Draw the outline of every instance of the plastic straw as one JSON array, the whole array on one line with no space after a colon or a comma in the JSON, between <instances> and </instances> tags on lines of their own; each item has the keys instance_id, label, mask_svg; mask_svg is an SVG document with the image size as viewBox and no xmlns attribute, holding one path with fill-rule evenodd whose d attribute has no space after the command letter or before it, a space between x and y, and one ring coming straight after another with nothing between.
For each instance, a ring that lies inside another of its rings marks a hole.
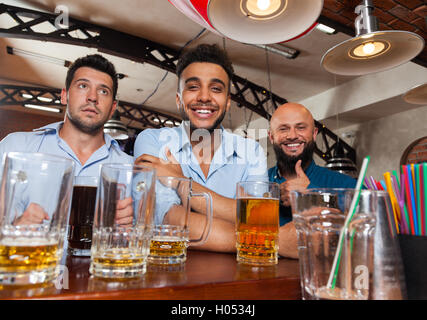
<instances>
[{"instance_id":1,"label":"plastic straw","mask_svg":"<svg viewBox=\"0 0 427 320\"><path fill-rule=\"evenodd\" d=\"M351 203L350 208L345 221L339 237L339 244L336 251L333 263L327 285L328 288L335 288L336 280L338 273L339 266L339 262L341 255L344 234L355 212L359 202L362 186L363 181L365 177L368 164L369 164L370 156L364 158L362 165L356 185L356 191L354 195Z\"/></svg>"},{"instance_id":2,"label":"plastic straw","mask_svg":"<svg viewBox=\"0 0 427 320\"><path fill-rule=\"evenodd\" d=\"M409 227L410 227L408 235L409 234L415 235L413 218L411 208L409 204L409 190L408 183L406 177L407 176L403 173L404 169L402 165L401 184L401 196L404 201L404 205L407 211L407 216L409 223ZM405 200L405 195L406 197L407 200Z\"/></svg>"},{"instance_id":3,"label":"plastic straw","mask_svg":"<svg viewBox=\"0 0 427 320\"><path fill-rule=\"evenodd\" d=\"M369 189L373 189L372 185L371 184L371 183L367 177L365 177L364 181L367 188Z\"/></svg>"},{"instance_id":4,"label":"plastic straw","mask_svg":"<svg viewBox=\"0 0 427 320\"><path fill-rule=\"evenodd\" d=\"M413 176L412 174L411 165L407 165L408 175L409 184L410 200L410 204L412 208L412 212L414 219L415 230L417 235L421 234L418 221L417 209L416 208L415 195L414 188L415 190Z\"/></svg>"},{"instance_id":5,"label":"plastic straw","mask_svg":"<svg viewBox=\"0 0 427 320\"><path fill-rule=\"evenodd\" d=\"M398 221L398 215L399 217L398 210L398 205L395 194L394 193L391 180L391 176L390 172L389 172L384 173L384 174L386 189L389 195L391 201L396 228L397 233L400 233L400 230Z\"/></svg>"},{"instance_id":6,"label":"plastic straw","mask_svg":"<svg viewBox=\"0 0 427 320\"><path fill-rule=\"evenodd\" d=\"M413 211L412 209L410 196L409 177L410 173L408 174L407 168L404 164L402 167L403 174L402 183L405 189L406 202L408 211L408 215L410 220L411 232L412 236L416 234L416 232L414 217Z\"/></svg>"},{"instance_id":7,"label":"plastic straw","mask_svg":"<svg viewBox=\"0 0 427 320\"><path fill-rule=\"evenodd\" d=\"M395 171L391 177L392 185L392 186L398 202L400 214L399 219L401 222L401 233L404 234L409 234L409 220L407 211L405 205L404 197L399 186L399 180L395 177L396 172Z\"/></svg>"},{"instance_id":8,"label":"plastic straw","mask_svg":"<svg viewBox=\"0 0 427 320\"><path fill-rule=\"evenodd\" d=\"M423 179L423 184L422 184L424 192L422 197L423 199L423 215L426 216L427 212L426 213L427 201L427 163L423 163L422 165L423 169L422 171ZM426 226L425 227L427 231L427 219L425 219Z\"/></svg>"},{"instance_id":9,"label":"plastic straw","mask_svg":"<svg viewBox=\"0 0 427 320\"><path fill-rule=\"evenodd\" d=\"M421 211L421 199L420 174L420 170L419 165L414 165L415 181L415 193L417 208L418 221L419 223L420 235L425 235L425 232L424 217Z\"/></svg>"},{"instance_id":10,"label":"plastic straw","mask_svg":"<svg viewBox=\"0 0 427 320\"><path fill-rule=\"evenodd\" d=\"M375 180L371 175L370 178L370 179L374 190L378 190L378 188L377 184Z\"/></svg>"}]
</instances>

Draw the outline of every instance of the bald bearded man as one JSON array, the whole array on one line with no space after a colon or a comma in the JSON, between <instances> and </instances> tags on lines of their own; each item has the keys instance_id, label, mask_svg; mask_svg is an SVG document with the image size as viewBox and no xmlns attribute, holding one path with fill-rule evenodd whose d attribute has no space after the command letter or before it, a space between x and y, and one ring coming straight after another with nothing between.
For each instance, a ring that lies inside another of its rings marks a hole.
<instances>
[{"instance_id":1,"label":"bald bearded man","mask_svg":"<svg viewBox=\"0 0 427 320\"><path fill-rule=\"evenodd\" d=\"M294 258L298 258L297 245L297 238L295 228L292 221L291 209L289 199L290 191L296 190L301 191L306 189L321 188L354 188L356 184L356 180L349 176L316 165L313 159L313 155L315 147L315 141L318 131L315 125L313 117L309 110L300 104L294 103L287 103L278 107L273 114L270 120L269 139L273 146L276 155L277 165L268 170L269 180L280 184L281 201L280 212L279 255L287 257Z\"/></svg>"}]
</instances>

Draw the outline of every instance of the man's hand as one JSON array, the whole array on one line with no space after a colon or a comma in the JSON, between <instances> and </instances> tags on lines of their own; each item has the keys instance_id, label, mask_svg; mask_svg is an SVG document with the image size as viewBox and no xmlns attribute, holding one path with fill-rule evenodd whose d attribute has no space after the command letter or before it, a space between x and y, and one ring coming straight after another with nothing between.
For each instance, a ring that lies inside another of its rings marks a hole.
<instances>
[{"instance_id":1,"label":"man's hand","mask_svg":"<svg viewBox=\"0 0 427 320\"><path fill-rule=\"evenodd\" d=\"M116 210L115 223L122 226L129 226L133 223L134 213L132 205L132 199L133 198L130 197L117 201Z\"/></svg>"},{"instance_id":2,"label":"man's hand","mask_svg":"<svg viewBox=\"0 0 427 320\"><path fill-rule=\"evenodd\" d=\"M298 160L295 166L296 176L295 178L289 179L284 182L280 185L280 195L282 203L286 206L290 206L290 191L302 191L306 189L310 183L310 181L304 172L301 166L301 160Z\"/></svg>"},{"instance_id":3,"label":"man's hand","mask_svg":"<svg viewBox=\"0 0 427 320\"><path fill-rule=\"evenodd\" d=\"M280 256L289 258L298 259L297 232L293 221L292 221L284 225L279 228L279 250L278 252Z\"/></svg>"},{"instance_id":4,"label":"man's hand","mask_svg":"<svg viewBox=\"0 0 427 320\"><path fill-rule=\"evenodd\" d=\"M157 176L168 176L181 178L185 178L182 171L181 167L179 163L173 156L167 146L165 150L166 154L167 160L164 160L151 155L145 154L141 155L135 160L135 164L139 165L138 164L153 168L155 168L157 172Z\"/></svg>"},{"instance_id":5,"label":"man's hand","mask_svg":"<svg viewBox=\"0 0 427 320\"><path fill-rule=\"evenodd\" d=\"M22 215L13 222L13 225L17 226L18 225L42 224L44 220L49 220L50 218L49 216L39 204L34 203L30 203L30 204L27 208Z\"/></svg>"}]
</instances>

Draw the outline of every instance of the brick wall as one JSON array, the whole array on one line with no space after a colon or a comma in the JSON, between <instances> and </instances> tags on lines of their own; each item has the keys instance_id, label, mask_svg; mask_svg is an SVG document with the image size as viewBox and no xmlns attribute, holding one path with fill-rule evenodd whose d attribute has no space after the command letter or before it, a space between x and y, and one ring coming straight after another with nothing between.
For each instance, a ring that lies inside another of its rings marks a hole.
<instances>
[{"instance_id":1,"label":"brick wall","mask_svg":"<svg viewBox=\"0 0 427 320\"><path fill-rule=\"evenodd\" d=\"M41 127L50 123L62 120L55 116L51 116L47 115L24 112L13 110L0 108L0 140L4 138L8 134L13 132L22 131L31 131L34 129Z\"/></svg>"},{"instance_id":2,"label":"brick wall","mask_svg":"<svg viewBox=\"0 0 427 320\"><path fill-rule=\"evenodd\" d=\"M416 163L427 162L427 136L422 138L421 138L412 143L405 151L401 159L401 165L408 164Z\"/></svg>"}]
</instances>

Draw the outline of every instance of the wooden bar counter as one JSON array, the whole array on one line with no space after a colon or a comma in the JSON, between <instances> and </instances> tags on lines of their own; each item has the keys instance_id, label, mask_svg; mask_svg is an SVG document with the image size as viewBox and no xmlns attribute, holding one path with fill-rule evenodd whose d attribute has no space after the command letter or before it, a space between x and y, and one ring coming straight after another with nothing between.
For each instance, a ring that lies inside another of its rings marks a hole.
<instances>
[{"instance_id":1,"label":"wooden bar counter","mask_svg":"<svg viewBox=\"0 0 427 320\"><path fill-rule=\"evenodd\" d=\"M148 265L147 271L142 277L128 280L105 280L92 277L89 272L90 257L67 257L66 262L69 281L61 281L63 289L57 289L59 283L39 286L13 287L0 287L0 299L108 299L121 300L126 299L169 300L264 300L301 299L298 261L284 258L279 259L278 265L271 267L261 267L242 265L236 262L235 254L213 253L193 250L189 250L187 262L182 266L168 267Z\"/></svg>"}]
</instances>

